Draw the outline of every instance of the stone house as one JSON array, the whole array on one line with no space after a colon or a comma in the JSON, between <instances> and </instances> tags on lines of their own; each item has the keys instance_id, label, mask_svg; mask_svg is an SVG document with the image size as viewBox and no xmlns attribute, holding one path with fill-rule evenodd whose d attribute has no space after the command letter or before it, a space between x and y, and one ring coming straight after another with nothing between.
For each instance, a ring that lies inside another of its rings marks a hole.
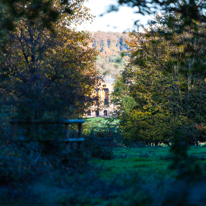
<instances>
[{"instance_id":1,"label":"stone house","mask_svg":"<svg viewBox=\"0 0 206 206\"><path fill-rule=\"evenodd\" d=\"M109 117L114 116L117 110L115 106L111 101L111 93L113 92L114 88L114 83L115 79L107 77L107 78L104 79L104 82L101 82L97 88L92 92L92 96L93 98L98 97L98 100L94 101L92 105L91 105L86 113L86 117Z\"/></svg>"}]
</instances>

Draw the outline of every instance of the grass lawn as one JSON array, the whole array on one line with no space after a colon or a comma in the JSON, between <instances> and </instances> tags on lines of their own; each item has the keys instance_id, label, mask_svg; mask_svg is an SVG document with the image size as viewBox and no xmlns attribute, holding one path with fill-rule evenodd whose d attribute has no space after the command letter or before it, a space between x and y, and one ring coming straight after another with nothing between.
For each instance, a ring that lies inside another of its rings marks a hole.
<instances>
[{"instance_id":1,"label":"grass lawn","mask_svg":"<svg viewBox=\"0 0 206 206\"><path fill-rule=\"evenodd\" d=\"M112 160L94 160L91 161L101 168L100 176L107 179L114 178L120 175L123 175L127 173L139 175L143 176L147 179L156 178L170 179L175 173L167 168L172 161L168 158L169 154L169 147L154 147L134 148L124 147L122 148L115 148L115 158ZM195 155L199 160L200 164L205 165L206 161L206 147L202 146L191 146L189 151L189 155Z\"/></svg>"},{"instance_id":2,"label":"grass lawn","mask_svg":"<svg viewBox=\"0 0 206 206\"><path fill-rule=\"evenodd\" d=\"M93 163L84 169L71 172L66 170L67 169L46 170L40 178L35 181L30 183L30 185L26 184L22 186L21 182L16 187L14 192L12 187L8 188L4 187L0 188L4 193L5 188L11 191L6 197L2 192L0 199L0 206L8 206L12 205L16 206L29 205L33 206L34 205L45 206L49 205L60 206L117 206L134 206L138 205L143 206L161 206L168 205L160 198L167 196L173 189L174 172L168 169L171 160L168 158L169 154L169 147L157 147L152 147L137 148L123 147L114 148L114 159L110 160L103 160L95 159L90 162ZM206 162L206 146L191 146L189 152L190 155L194 155L198 157L200 164L204 166ZM174 193L175 200L178 199L176 194L181 194L182 191L178 184L176 188L177 193ZM176 201L175 203L169 205L187 205L191 206L196 205L206 205L204 204L180 204ZM10 193L19 194L11 198ZM91 167L96 165L98 167ZM156 204L149 204L154 202Z\"/></svg>"},{"instance_id":3,"label":"grass lawn","mask_svg":"<svg viewBox=\"0 0 206 206\"><path fill-rule=\"evenodd\" d=\"M95 117L93 118L84 118L85 122L84 124L86 125L90 125L92 127L96 128L100 128L110 125L115 125L119 123L119 120L116 118L104 117L106 118L102 117Z\"/></svg>"}]
</instances>

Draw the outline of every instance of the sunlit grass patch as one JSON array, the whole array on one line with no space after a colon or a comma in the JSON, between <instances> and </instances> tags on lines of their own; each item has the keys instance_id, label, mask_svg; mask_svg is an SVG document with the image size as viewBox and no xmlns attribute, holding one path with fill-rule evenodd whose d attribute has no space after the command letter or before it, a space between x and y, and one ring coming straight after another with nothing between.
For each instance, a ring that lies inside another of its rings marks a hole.
<instances>
[{"instance_id":1,"label":"sunlit grass patch","mask_svg":"<svg viewBox=\"0 0 206 206\"><path fill-rule=\"evenodd\" d=\"M96 128L103 128L112 127L110 126L115 125L116 128L118 123L119 123L119 119L117 118L109 118L105 117L107 118L101 117L96 117L92 118L84 118L85 122L84 124L86 125L84 126L89 125L95 129Z\"/></svg>"}]
</instances>

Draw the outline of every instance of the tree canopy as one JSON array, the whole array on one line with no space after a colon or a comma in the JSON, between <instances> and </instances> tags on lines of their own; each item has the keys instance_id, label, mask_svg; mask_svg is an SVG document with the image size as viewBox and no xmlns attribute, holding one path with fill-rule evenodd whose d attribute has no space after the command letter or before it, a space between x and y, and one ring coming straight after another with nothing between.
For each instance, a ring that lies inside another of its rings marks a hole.
<instances>
[{"instance_id":1,"label":"tree canopy","mask_svg":"<svg viewBox=\"0 0 206 206\"><path fill-rule=\"evenodd\" d=\"M148 14L155 14L158 12L170 14L172 13L176 13L180 14L180 19L182 20L182 24L180 30L184 27L189 25L195 27L193 28L197 29L197 25L195 21L197 21L206 22L206 16L204 12L206 5L204 0L181 0L183 1L175 0L118 0L118 6L113 5L111 6L109 11L108 12L114 11L118 11L119 7L122 5L126 5L133 8L139 9L135 12L143 15ZM172 26L174 18L171 18L164 22L165 23ZM138 23L138 20L135 22Z\"/></svg>"},{"instance_id":2,"label":"tree canopy","mask_svg":"<svg viewBox=\"0 0 206 206\"><path fill-rule=\"evenodd\" d=\"M142 33L131 33L131 40L127 42L131 50L131 57L129 65L126 66L122 74L119 78L117 82L114 94L114 101L119 105L120 111L121 126L127 137L137 141L160 142L171 139L175 136L177 131L185 133L181 137L186 137L187 142L205 139L205 134L198 131L197 126L205 123L205 76L205 36L200 37L204 32L201 23L197 23L200 27L198 30L200 36L193 36L193 30L186 26L183 32L179 34L175 33L169 39L165 39L159 31L171 29L160 23L164 17L167 21L168 15L163 16L156 16L157 25L152 25ZM180 16L176 15L177 22ZM173 31L177 27L173 25Z\"/></svg>"},{"instance_id":3,"label":"tree canopy","mask_svg":"<svg viewBox=\"0 0 206 206\"><path fill-rule=\"evenodd\" d=\"M91 39L89 35L83 32L78 32L68 27L73 23L80 23L85 20L90 20L91 16L86 8L82 6L77 6L74 16L65 16L61 3L53 2L57 10L62 11L60 19L55 23L51 23L52 31L42 23L41 15L32 19L33 25L30 20L22 17L14 21L15 30L8 33L8 41L2 45L2 52L4 60L1 64L1 85L2 103L9 102L15 109L17 115L34 118L39 118L53 116L60 117L77 114L83 114L88 101L90 101L90 95L99 77L98 71L96 70L95 63L96 50L90 47ZM75 1L69 6L74 7ZM80 2L76 1L77 5Z\"/></svg>"},{"instance_id":4,"label":"tree canopy","mask_svg":"<svg viewBox=\"0 0 206 206\"><path fill-rule=\"evenodd\" d=\"M2 13L0 15L1 19L3 20L1 25L1 29L6 29L4 28L11 30L15 28L14 22L19 18L23 18L28 20L30 24L34 24L34 20L38 18L41 23L49 29L52 29L51 23L55 22L64 15L69 15L71 20L71 18L76 18L75 16L81 17L78 14L77 9L78 11L81 7L82 9L82 4L85 0L77 0L61 1L57 0L53 1L53 0L48 1L38 0L32 0L34 1L28 0L24 1L20 0L9 1L1 0L0 5L2 9ZM61 10L60 8L59 6L61 6Z\"/></svg>"}]
</instances>

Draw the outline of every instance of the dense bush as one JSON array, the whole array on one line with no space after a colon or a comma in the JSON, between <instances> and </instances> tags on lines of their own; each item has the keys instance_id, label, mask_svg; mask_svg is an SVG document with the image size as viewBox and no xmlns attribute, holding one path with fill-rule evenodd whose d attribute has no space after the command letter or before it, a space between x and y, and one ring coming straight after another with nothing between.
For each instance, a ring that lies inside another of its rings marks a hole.
<instances>
[{"instance_id":1,"label":"dense bush","mask_svg":"<svg viewBox=\"0 0 206 206\"><path fill-rule=\"evenodd\" d=\"M85 140L84 146L89 152L90 153L92 158L108 159L108 160L113 158L113 148L115 144L115 140L116 134L110 130L101 129L98 131L92 132L89 134L84 136Z\"/></svg>"},{"instance_id":2,"label":"dense bush","mask_svg":"<svg viewBox=\"0 0 206 206\"><path fill-rule=\"evenodd\" d=\"M37 144L26 144L21 145L17 144L3 144L2 146L1 144L0 159L0 184L3 185L15 185L24 184L30 182L38 176L47 171L48 171L47 163L45 158L42 158L41 154L38 148Z\"/></svg>"}]
</instances>

